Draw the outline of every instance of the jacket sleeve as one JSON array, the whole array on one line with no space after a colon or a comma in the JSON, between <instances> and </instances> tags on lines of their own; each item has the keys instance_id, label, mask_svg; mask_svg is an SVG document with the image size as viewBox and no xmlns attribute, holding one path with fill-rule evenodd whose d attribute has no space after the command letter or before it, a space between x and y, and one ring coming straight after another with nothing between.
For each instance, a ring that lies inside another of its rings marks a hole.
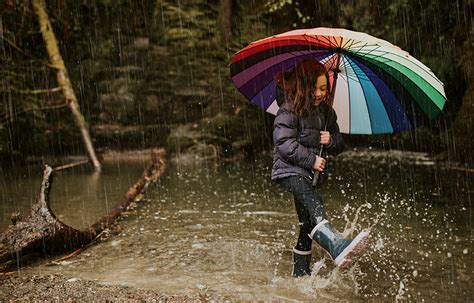
<instances>
[{"instance_id":1,"label":"jacket sleeve","mask_svg":"<svg viewBox=\"0 0 474 303\"><path fill-rule=\"evenodd\" d=\"M344 150L345 146L339 127L337 123L337 116L333 108L331 108L329 112L328 119L329 119L328 124L329 124L328 129L330 133L331 137L331 142L327 147L327 153L331 155L335 155L339 154Z\"/></svg>"},{"instance_id":2,"label":"jacket sleeve","mask_svg":"<svg viewBox=\"0 0 474 303\"><path fill-rule=\"evenodd\" d=\"M279 154L282 159L292 164L306 169L311 170L314 164L316 157L316 153L303 146L297 141L298 121L296 114L290 111L280 109L278 112L274 122L273 138L277 153Z\"/></svg>"}]
</instances>

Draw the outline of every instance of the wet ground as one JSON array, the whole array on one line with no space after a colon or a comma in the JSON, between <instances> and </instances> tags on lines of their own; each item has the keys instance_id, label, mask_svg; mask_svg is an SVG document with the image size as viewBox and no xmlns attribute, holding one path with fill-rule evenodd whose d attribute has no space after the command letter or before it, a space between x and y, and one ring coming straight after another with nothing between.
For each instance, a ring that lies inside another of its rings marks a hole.
<instances>
[{"instance_id":1,"label":"wet ground","mask_svg":"<svg viewBox=\"0 0 474 303\"><path fill-rule=\"evenodd\" d=\"M116 301L125 302L208 302L214 300L221 302L225 302L227 297L211 297L204 292L196 292L192 294L182 295L165 295L154 290L125 286L120 286L105 282L85 280L78 278L69 278L59 274L49 274L47 275L29 275L5 277L0 277L0 297L2 300L27 302L36 301L48 301L63 302L67 301L86 302L114 302Z\"/></svg>"},{"instance_id":2,"label":"wet ground","mask_svg":"<svg viewBox=\"0 0 474 303\"><path fill-rule=\"evenodd\" d=\"M269 180L270 170L269 156L265 155L258 161L220 165L206 161L197 166L171 166L159 183L149 188L139 206L118 222L121 232L86 250L72 259L22 268L0 287L1 295L21 294L20 289L10 285L34 285L25 281L36 279L48 284L48 277L54 277L66 284L98 290L104 285L117 288L116 293L126 295L131 287L142 298L174 296L205 296L238 300L267 300L300 301L315 300L338 301L394 300L425 301L441 300L470 301L474 299L472 245L472 173L442 169L422 154L366 150L346 152L331 161L332 166L329 181L321 191L328 216L338 230L348 235L368 226L373 230L369 249L350 272L341 273L314 244L313 249L313 277L297 279L290 278L291 249L296 239L297 227L291 196ZM138 176L143 168L143 162L118 162L106 167L99 176L81 168L57 175L52 192L52 207L65 222L76 227L86 226L112 205ZM4 202L3 209L9 208Z\"/></svg>"}]
</instances>

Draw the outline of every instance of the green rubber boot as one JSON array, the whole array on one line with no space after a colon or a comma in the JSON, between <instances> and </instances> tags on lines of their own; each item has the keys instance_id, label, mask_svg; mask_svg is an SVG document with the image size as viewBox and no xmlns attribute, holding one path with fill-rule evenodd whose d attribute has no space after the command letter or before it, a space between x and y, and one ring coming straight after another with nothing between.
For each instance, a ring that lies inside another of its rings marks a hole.
<instances>
[{"instance_id":1,"label":"green rubber boot","mask_svg":"<svg viewBox=\"0 0 474 303\"><path fill-rule=\"evenodd\" d=\"M316 226L309 235L311 239L317 242L331 257L337 266L342 269L346 269L350 267L353 261L354 257L360 253L366 247L369 234L369 230L364 230L357 235L354 239L343 239L339 233L335 230L327 220L323 220L318 224Z\"/></svg>"}]
</instances>

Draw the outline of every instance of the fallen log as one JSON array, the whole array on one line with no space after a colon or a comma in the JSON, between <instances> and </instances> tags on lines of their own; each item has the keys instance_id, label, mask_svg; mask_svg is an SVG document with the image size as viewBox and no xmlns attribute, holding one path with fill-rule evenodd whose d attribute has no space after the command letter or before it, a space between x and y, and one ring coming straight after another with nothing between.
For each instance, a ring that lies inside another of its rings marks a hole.
<instances>
[{"instance_id":1,"label":"fallen log","mask_svg":"<svg viewBox=\"0 0 474 303\"><path fill-rule=\"evenodd\" d=\"M67 225L56 218L50 207L50 203L49 196L53 179L54 168L46 165L44 170L43 177L37 201L32 207L30 215L23 220L12 220L13 224L6 229L0 236L0 264L6 264L7 262L16 261L15 264L19 265L23 257L33 253L39 254L43 256L52 253L69 252L92 242L120 216L120 215L148 185L156 181L164 172L166 168L166 164L162 158L165 154L164 149L152 150L152 156L140 179L136 183L132 185L118 202L115 207L111 210L98 221L88 228L83 230L78 230Z\"/></svg>"}]
</instances>

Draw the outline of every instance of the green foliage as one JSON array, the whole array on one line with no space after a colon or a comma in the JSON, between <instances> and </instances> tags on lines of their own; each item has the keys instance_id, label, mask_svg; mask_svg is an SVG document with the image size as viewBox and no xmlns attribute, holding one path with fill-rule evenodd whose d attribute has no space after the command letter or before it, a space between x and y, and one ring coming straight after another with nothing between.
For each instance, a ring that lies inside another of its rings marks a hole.
<instances>
[{"instance_id":1,"label":"green foliage","mask_svg":"<svg viewBox=\"0 0 474 303\"><path fill-rule=\"evenodd\" d=\"M252 41L291 29L323 26L342 27L365 32L389 41L405 49L431 68L444 82L449 99L447 112L454 115L459 109L466 83L461 76L469 61L459 55L471 25L472 1L453 1L361 0L357 1L301 0L233 1L233 40L226 45L221 44L218 32L218 1L190 0L174 1L160 0L78 1L66 0L62 1L48 1L48 11L82 111L91 126L93 135L99 147L128 148L167 144L174 152L208 144L217 147L223 155L268 148L271 144L271 116L249 105L247 100L237 92L228 79L228 64L234 53ZM27 1L10 0L0 4L3 38L0 42L0 63L4 67L0 73L0 153L41 153L82 152L80 140L67 110L43 110L48 107L64 102L60 93L26 94L21 92L56 87L54 73L48 66L43 41ZM395 136L393 141L407 147L416 135Z\"/></svg>"},{"instance_id":2,"label":"green foliage","mask_svg":"<svg viewBox=\"0 0 474 303\"><path fill-rule=\"evenodd\" d=\"M290 29L299 28L307 28L323 26L329 27L338 25L341 3L341 1L337 0L332 1L328 0L311 1L291 0L268 0L265 4L266 16L272 20L272 26L279 32Z\"/></svg>"}]
</instances>

